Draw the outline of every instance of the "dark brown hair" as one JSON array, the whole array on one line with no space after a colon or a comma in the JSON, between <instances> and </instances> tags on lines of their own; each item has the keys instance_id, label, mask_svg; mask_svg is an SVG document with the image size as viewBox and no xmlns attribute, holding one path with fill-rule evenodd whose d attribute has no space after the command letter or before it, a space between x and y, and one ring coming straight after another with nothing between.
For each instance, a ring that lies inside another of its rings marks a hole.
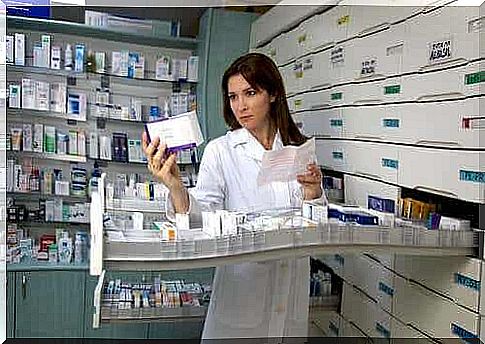
<instances>
[{"instance_id":1,"label":"dark brown hair","mask_svg":"<svg viewBox=\"0 0 485 344\"><path fill-rule=\"evenodd\" d=\"M241 128L239 123L231 108L228 92L228 82L230 77L240 74L255 90L266 90L270 96L275 96L275 101L270 104L270 119L272 123L279 131L282 139L283 145L302 145L307 139L300 131L293 120L289 112L283 80L277 66L270 58L263 54L257 53L250 53L237 58L225 72L222 79L223 99L223 113L226 124L233 130Z\"/></svg>"}]
</instances>

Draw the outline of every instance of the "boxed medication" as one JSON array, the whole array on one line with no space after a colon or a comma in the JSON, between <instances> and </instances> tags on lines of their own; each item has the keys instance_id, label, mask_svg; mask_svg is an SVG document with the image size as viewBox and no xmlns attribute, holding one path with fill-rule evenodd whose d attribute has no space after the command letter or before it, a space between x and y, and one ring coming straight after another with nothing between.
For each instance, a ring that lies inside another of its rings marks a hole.
<instances>
[{"instance_id":1,"label":"boxed medication","mask_svg":"<svg viewBox=\"0 0 485 344\"><path fill-rule=\"evenodd\" d=\"M21 33L15 33L15 65L25 66L25 35Z\"/></svg>"},{"instance_id":2,"label":"boxed medication","mask_svg":"<svg viewBox=\"0 0 485 344\"><path fill-rule=\"evenodd\" d=\"M43 138L44 134L43 129L43 124L34 124L33 137L32 148L34 152L42 152L43 150Z\"/></svg>"},{"instance_id":3,"label":"boxed medication","mask_svg":"<svg viewBox=\"0 0 485 344\"><path fill-rule=\"evenodd\" d=\"M9 107L12 108L20 108L21 106L21 101L20 103L21 98L20 93L21 93L21 89L20 85L16 85L13 84L9 85Z\"/></svg>"},{"instance_id":4,"label":"boxed medication","mask_svg":"<svg viewBox=\"0 0 485 344\"><path fill-rule=\"evenodd\" d=\"M22 103L22 108L29 109L34 109L35 107L35 82L31 79L24 78L23 80L22 78L22 84L21 88L22 98L21 105Z\"/></svg>"},{"instance_id":5,"label":"boxed medication","mask_svg":"<svg viewBox=\"0 0 485 344\"><path fill-rule=\"evenodd\" d=\"M6 38L6 63L9 64L14 64L15 60L14 57L14 53L15 41L14 36L10 35L7 35Z\"/></svg>"},{"instance_id":6,"label":"boxed medication","mask_svg":"<svg viewBox=\"0 0 485 344\"><path fill-rule=\"evenodd\" d=\"M149 141L153 138L160 137L160 142L167 144L168 150L170 152L175 152L181 150L197 147L203 142L203 138L197 115L195 111L191 111L177 116L146 123L145 128Z\"/></svg>"},{"instance_id":7,"label":"boxed medication","mask_svg":"<svg viewBox=\"0 0 485 344\"><path fill-rule=\"evenodd\" d=\"M50 86L48 82L39 81L35 81L35 108L38 110L48 111L50 106Z\"/></svg>"}]
</instances>

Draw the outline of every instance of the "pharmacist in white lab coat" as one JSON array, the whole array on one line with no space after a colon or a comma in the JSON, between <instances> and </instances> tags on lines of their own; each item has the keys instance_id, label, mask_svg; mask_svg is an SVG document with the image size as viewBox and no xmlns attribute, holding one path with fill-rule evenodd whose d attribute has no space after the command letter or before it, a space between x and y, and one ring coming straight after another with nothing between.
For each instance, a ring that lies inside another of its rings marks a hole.
<instances>
[{"instance_id":1,"label":"pharmacist in white lab coat","mask_svg":"<svg viewBox=\"0 0 485 344\"><path fill-rule=\"evenodd\" d=\"M150 171L170 189L169 207L176 212L189 214L192 221L200 221L201 211L221 209L248 211L258 211L277 208L287 208L301 205L302 198L308 200L320 198L325 199L321 185L321 173L316 164L309 164L306 173L297 176L294 181L289 183L275 182L262 187L257 186L257 177L265 150L277 150L286 145L301 145L306 141L289 114L282 78L275 64L265 54L246 54L235 61L223 75L224 119L231 130L227 134L208 143L201 162L197 186L188 192L181 181L175 155L163 156L166 146L156 138L149 144L144 133L144 147ZM213 285L213 291L203 333L202 339L289 337L306 337L308 324L309 282L309 258L301 258L257 263L246 263L217 267Z\"/></svg>"}]
</instances>

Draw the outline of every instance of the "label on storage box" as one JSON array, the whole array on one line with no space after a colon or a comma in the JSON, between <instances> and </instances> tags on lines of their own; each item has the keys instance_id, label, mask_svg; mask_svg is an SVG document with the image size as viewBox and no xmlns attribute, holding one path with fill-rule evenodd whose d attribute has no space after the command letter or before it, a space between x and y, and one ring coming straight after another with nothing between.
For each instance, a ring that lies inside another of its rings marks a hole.
<instances>
[{"instance_id":1,"label":"label on storage box","mask_svg":"<svg viewBox=\"0 0 485 344\"><path fill-rule=\"evenodd\" d=\"M449 40L436 41L429 44L429 62L432 63L438 62L452 57L452 44L451 40L447 39Z\"/></svg>"},{"instance_id":2,"label":"label on storage box","mask_svg":"<svg viewBox=\"0 0 485 344\"><path fill-rule=\"evenodd\" d=\"M454 281L459 285L476 290L476 291L480 291L480 281L478 281L469 277L463 275L459 273L455 273L454 276Z\"/></svg>"},{"instance_id":3,"label":"label on storage box","mask_svg":"<svg viewBox=\"0 0 485 344\"><path fill-rule=\"evenodd\" d=\"M464 170L460 170L459 173L459 179L462 181L472 182L481 183L485 183L485 172L470 171Z\"/></svg>"},{"instance_id":4,"label":"label on storage box","mask_svg":"<svg viewBox=\"0 0 485 344\"><path fill-rule=\"evenodd\" d=\"M383 119L382 122L383 127L392 128L399 128L400 126L400 120L398 119L394 119L386 118L388 119Z\"/></svg>"},{"instance_id":5,"label":"label on storage box","mask_svg":"<svg viewBox=\"0 0 485 344\"><path fill-rule=\"evenodd\" d=\"M394 169L398 169L399 162L398 161L398 160L389 159L385 158L382 158L382 162L381 162L383 167L393 168Z\"/></svg>"},{"instance_id":6,"label":"label on storage box","mask_svg":"<svg viewBox=\"0 0 485 344\"><path fill-rule=\"evenodd\" d=\"M451 323L451 333L459 337L468 343L477 343L477 341L475 340L470 340L473 339L478 338L478 336L469 331L454 323Z\"/></svg>"}]
</instances>

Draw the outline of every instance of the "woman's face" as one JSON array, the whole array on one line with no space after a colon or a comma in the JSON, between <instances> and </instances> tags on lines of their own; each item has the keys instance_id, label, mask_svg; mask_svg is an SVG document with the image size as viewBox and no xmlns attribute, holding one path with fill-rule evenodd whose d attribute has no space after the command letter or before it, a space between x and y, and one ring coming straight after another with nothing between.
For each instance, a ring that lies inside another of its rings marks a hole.
<instances>
[{"instance_id":1,"label":"woman's face","mask_svg":"<svg viewBox=\"0 0 485 344\"><path fill-rule=\"evenodd\" d=\"M271 102L274 102L275 98L274 96L270 96L266 90L262 89L254 89L244 78L241 74L232 75L228 80L228 95L232 111L240 125L250 130L259 130L269 125L270 107Z\"/></svg>"}]
</instances>

